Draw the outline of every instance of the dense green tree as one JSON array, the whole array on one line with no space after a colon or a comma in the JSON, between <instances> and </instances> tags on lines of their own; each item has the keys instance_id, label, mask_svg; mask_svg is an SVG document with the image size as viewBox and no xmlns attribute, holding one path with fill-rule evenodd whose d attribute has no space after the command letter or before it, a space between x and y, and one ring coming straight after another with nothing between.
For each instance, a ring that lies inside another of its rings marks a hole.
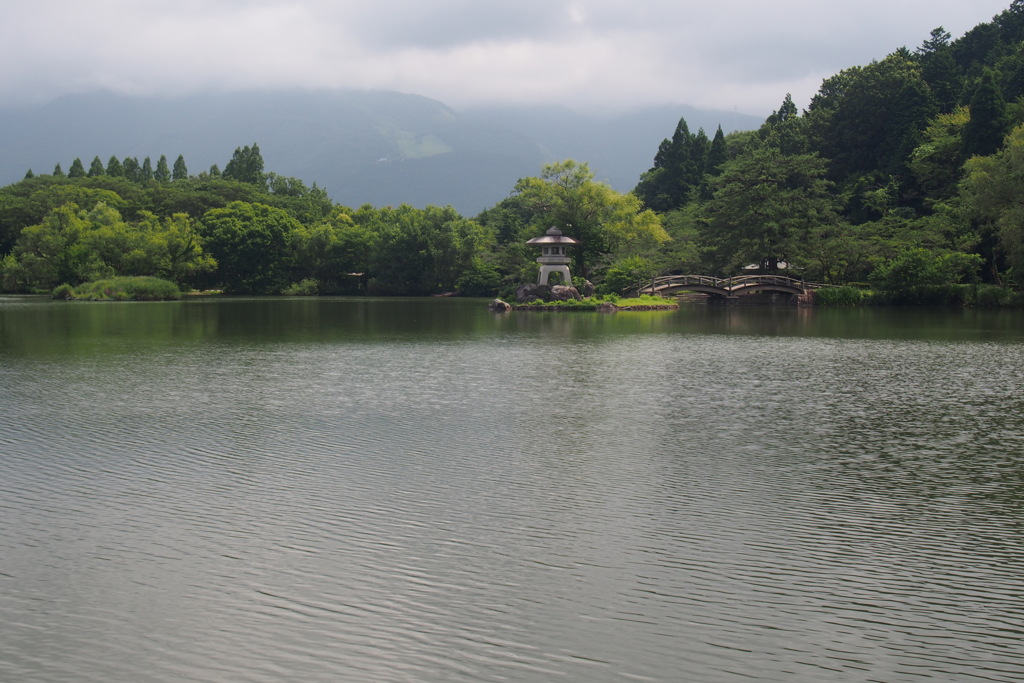
<instances>
[{"instance_id":1,"label":"dense green tree","mask_svg":"<svg viewBox=\"0 0 1024 683\"><path fill-rule=\"evenodd\" d=\"M171 173L166 156L162 154L159 158L153 177L158 183L166 183L171 181Z\"/></svg>"},{"instance_id":2,"label":"dense green tree","mask_svg":"<svg viewBox=\"0 0 1024 683\"><path fill-rule=\"evenodd\" d=\"M780 108L771 114L758 131L758 136L768 144L776 148L785 155L805 154L809 152L809 141L806 121L799 114L790 94L787 94Z\"/></svg>"},{"instance_id":3,"label":"dense green tree","mask_svg":"<svg viewBox=\"0 0 1024 683\"><path fill-rule=\"evenodd\" d=\"M117 275L152 275L184 283L198 272L212 268L213 261L202 252L201 243L189 217L178 215L161 220L146 212L135 225L125 222L117 210L101 201L89 211L80 210L77 204L68 203L51 210L41 223L24 228L11 253L4 259L4 288L14 290L49 289L63 282L76 285L86 281Z\"/></svg>"},{"instance_id":4,"label":"dense green tree","mask_svg":"<svg viewBox=\"0 0 1024 683\"><path fill-rule=\"evenodd\" d=\"M371 255L368 263L370 274L369 286L371 293L409 295L425 295L437 292L432 274L432 261L426 228L421 212L413 207L403 204L396 208L388 207L377 209L368 205L361 206L352 217L354 222L372 235Z\"/></svg>"},{"instance_id":5,"label":"dense green tree","mask_svg":"<svg viewBox=\"0 0 1024 683\"><path fill-rule=\"evenodd\" d=\"M1007 137L1004 147L994 155L972 157L966 164L966 174L960 191L966 213L979 227L984 237L991 235L1000 247L1000 251L987 254L989 261L989 269L997 279L1005 263L1011 270L1010 277L1020 284L1024 284L1024 205L1019 199L1024 196L1024 126L1017 126Z\"/></svg>"},{"instance_id":6,"label":"dense green tree","mask_svg":"<svg viewBox=\"0 0 1024 683\"><path fill-rule=\"evenodd\" d=\"M69 178L82 178L86 177L86 171L82 162L81 159L76 157L73 162L67 174Z\"/></svg>"},{"instance_id":7,"label":"dense green tree","mask_svg":"<svg viewBox=\"0 0 1024 683\"><path fill-rule=\"evenodd\" d=\"M963 80L962 71L954 59L950 43L951 35L941 26L932 31L929 38L924 41L916 53L917 58L921 65L922 76L933 94L940 112L949 112L958 104Z\"/></svg>"},{"instance_id":8,"label":"dense green tree","mask_svg":"<svg viewBox=\"0 0 1024 683\"><path fill-rule=\"evenodd\" d=\"M292 281L316 280L319 293L339 293L346 288L341 284L346 279L344 274L352 271L347 268L348 263L343 263L342 244L343 224L352 225L351 218L344 214L339 214L335 220L325 220L311 226L301 224L291 235L291 248L294 254ZM365 268L365 261L357 267Z\"/></svg>"},{"instance_id":9,"label":"dense green tree","mask_svg":"<svg viewBox=\"0 0 1024 683\"><path fill-rule=\"evenodd\" d=\"M711 142L706 163L705 172L710 175L719 175L722 166L727 159L727 148L726 139L721 126L718 126L716 133Z\"/></svg>"},{"instance_id":10,"label":"dense green tree","mask_svg":"<svg viewBox=\"0 0 1024 683\"><path fill-rule=\"evenodd\" d=\"M30 179L35 177L35 175L31 168L29 168L26 172L24 179Z\"/></svg>"},{"instance_id":11,"label":"dense green tree","mask_svg":"<svg viewBox=\"0 0 1024 683\"><path fill-rule=\"evenodd\" d=\"M172 173L172 180L175 181L188 180L188 172L183 155L179 154L173 166Z\"/></svg>"},{"instance_id":12,"label":"dense green tree","mask_svg":"<svg viewBox=\"0 0 1024 683\"><path fill-rule=\"evenodd\" d=\"M804 258L804 248L814 229L838 223L836 203L827 180L825 162L814 154L786 155L772 145L763 143L745 154L725 164L721 175L713 180L714 196L704 209L705 228L703 237L720 272L730 274L749 264L759 264L767 270L774 270L780 260L799 265Z\"/></svg>"},{"instance_id":13,"label":"dense green tree","mask_svg":"<svg viewBox=\"0 0 1024 683\"><path fill-rule=\"evenodd\" d=\"M963 128L962 137L962 150L965 158L976 155L990 155L1000 148L1007 127L1006 106L1001 93L995 72L986 68L970 102L970 118Z\"/></svg>"},{"instance_id":14,"label":"dense green tree","mask_svg":"<svg viewBox=\"0 0 1024 683\"><path fill-rule=\"evenodd\" d=\"M919 145L921 132L938 111L935 101L921 74L920 64L904 53L895 53L880 62L872 62L869 66L847 69L826 80L812 100L807 112L811 148L830 161L830 178L842 182L878 172L899 177L907 175L905 164L910 152Z\"/></svg>"},{"instance_id":15,"label":"dense green tree","mask_svg":"<svg viewBox=\"0 0 1024 683\"><path fill-rule=\"evenodd\" d=\"M65 177L65 174L62 169L60 164L57 163L52 173L53 176L58 177Z\"/></svg>"},{"instance_id":16,"label":"dense green tree","mask_svg":"<svg viewBox=\"0 0 1024 683\"><path fill-rule=\"evenodd\" d=\"M112 177L125 177L125 172L122 163L118 160L116 156L112 155L109 159L106 168L106 175Z\"/></svg>"},{"instance_id":17,"label":"dense green tree","mask_svg":"<svg viewBox=\"0 0 1024 683\"><path fill-rule=\"evenodd\" d=\"M257 144L253 143L251 147L236 148L231 159L225 167L223 174L224 178L262 186L266 181L264 170L264 162Z\"/></svg>"},{"instance_id":18,"label":"dense green tree","mask_svg":"<svg viewBox=\"0 0 1024 683\"><path fill-rule=\"evenodd\" d=\"M581 241L582 245L573 249L573 269L579 276L590 277L594 268L600 265L607 255L617 252L626 255L646 250L669 239L657 215L646 209L634 194L620 194L607 185L596 181L587 164L566 160L544 166L540 177L524 178L517 183L514 192L532 213L531 227L535 236L543 234L549 227L556 226L568 235Z\"/></svg>"},{"instance_id":19,"label":"dense green tree","mask_svg":"<svg viewBox=\"0 0 1024 683\"><path fill-rule=\"evenodd\" d=\"M134 157L125 157L122 163L124 177L133 182L138 183L142 182L142 168L138 161L138 159Z\"/></svg>"},{"instance_id":20,"label":"dense green tree","mask_svg":"<svg viewBox=\"0 0 1024 683\"><path fill-rule=\"evenodd\" d=\"M353 216L354 223L372 237L368 267L371 277L369 285L372 292L386 294L422 295L455 291L461 281L479 285L479 279L486 271L480 257L493 240L493 233L476 222L462 217L451 207L429 206L422 210L406 205L377 209L367 206L361 207Z\"/></svg>"},{"instance_id":21,"label":"dense green tree","mask_svg":"<svg viewBox=\"0 0 1024 683\"><path fill-rule=\"evenodd\" d=\"M970 118L970 112L964 107L957 107L951 112L938 115L928 126L924 132L922 143L912 152L909 162L910 168L925 198L925 205L930 207L938 203L946 201L956 194L964 159L962 139L963 130Z\"/></svg>"},{"instance_id":22,"label":"dense green tree","mask_svg":"<svg viewBox=\"0 0 1024 683\"><path fill-rule=\"evenodd\" d=\"M283 210L259 203L233 202L226 207L209 211L202 217L200 231L209 254L218 262L216 277L225 290L234 293L278 293L288 282L291 265L290 245L293 233L300 229L300 224Z\"/></svg>"},{"instance_id":23,"label":"dense green tree","mask_svg":"<svg viewBox=\"0 0 1024 683\"><path fill-rule=\"evenodd\" d=\"M920 292L931 288L960 283L965 279L976 280L975 275L981 263L980 255L949 251L937 252L922 248L911 248L903 251L896 256L880 263L871 276L872 285L881 292L897 293L903 296Z\"/></svg>"},{"instance_id":24,"label":"dense green tree","mask_svg":"<svg viewBox=\"0 0 1024 683\"><path fill-rule=\"evenodd\" d=\"M951 45L952 56L965 75L976 75L981 72L979 65L994 63L997 52L1002 47L1001 32L995 23L984 23L976 26Z\"/></svg>"},{"instance_id":25,"label":"dense green tree","mask_svg":"<svg viewBox=\"0 0 1024 683\"><path fill-rule=\"evenodd\" d=\"M633 193L650 209L663 212L678 208L691 199L691 194L701 186L709 153L710 144L702 129L695 135L691 134L685 119L680 119L671 139L667 139L662 142L655 157L653 167L642 175Z\"/></svg>"},{"instance_id":26,"label":"dense green tree","mask_svg":"<svg viewBox=\"0 0 1024 683\"><path fill-rule=\"evenodd\" d=\"M1011 45L1024 41L1024 0L1012 0L1010 6L994 18L994 23L999 29L1001 42L1006 45Z\"/></svg>"},{"instance_id":27,"label":"dense green tree","mask_svg":"<svg viewBox=\"0 0 1024 683\"><path fill-rule=\"evenodd\" d=\"M87 176L91 178L105 175L106 172L102 162L98 156L95 156L91 163Z\"/></svg>"},{"instance_id":28,"label":"dense green tree","mask_svg":"<svg viewBox=\"0 0 1024 683\"><path fill-rule=\"evenodd\" d=\"M152 163L150 157L145 157L139 172L139 178L140 182L146 183L154 179L154 173Z\"/></svg>"},{"instance_id":29,"label":"dense green tree","mask_svg":"<svg viewBox=\"0 0 1024 683\"><path fill-rule=\"evenodd\" d=\"M4 259L3 274L3 289L10 291L29 291L36 288L50 289L62 282L78 281L82 275L90 275L98 271L92 263L85 262L81 250L73 251L68 247L74 245L85 226L76 205L68 204L50 212L41 224L27 227L22 231L12 252Z\"/></svg>"}]
</instances>

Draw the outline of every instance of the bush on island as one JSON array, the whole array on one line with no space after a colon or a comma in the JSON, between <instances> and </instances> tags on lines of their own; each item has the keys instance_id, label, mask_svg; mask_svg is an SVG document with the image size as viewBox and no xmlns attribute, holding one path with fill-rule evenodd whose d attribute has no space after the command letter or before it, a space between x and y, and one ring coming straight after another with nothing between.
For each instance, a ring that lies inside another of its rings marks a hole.
<instances>
[{"instance_id":1,"label":"bush on island","mask_svg":"<svg viewBox=\"0 0 1024 683\"><path fill-rule=\"evenodd\" d=\"M52 296L56 299L73 299L95 301L145 301L178 300L181 296L181 292L175 283L155 277L142 276L138 277L117 277L89 282L73 287L65 283L54 289Z\"/></svg>"}]
</instances>

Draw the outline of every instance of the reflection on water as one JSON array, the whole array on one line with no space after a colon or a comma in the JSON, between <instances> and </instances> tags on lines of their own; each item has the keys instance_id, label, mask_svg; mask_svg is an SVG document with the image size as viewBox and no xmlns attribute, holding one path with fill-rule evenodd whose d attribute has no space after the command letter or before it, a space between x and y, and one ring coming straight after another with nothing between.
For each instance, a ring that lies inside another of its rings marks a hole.
<instances>
[{"instance_id":1,"label":"reflection on water","mask_svg":"<svg viewBox=\"0 0 1024 683\"><path fill-rule=\"evenodd\" d=\"M1018 315L976 313L695 308L652 314L489 313L480 301L243 300L95 306L0 298L0 679L23 681L269 681L286 680L406 681L671 680L718 681L1017 681L1024 677L1024 536L1024 336Z\"/></svg>"}]
</instances>

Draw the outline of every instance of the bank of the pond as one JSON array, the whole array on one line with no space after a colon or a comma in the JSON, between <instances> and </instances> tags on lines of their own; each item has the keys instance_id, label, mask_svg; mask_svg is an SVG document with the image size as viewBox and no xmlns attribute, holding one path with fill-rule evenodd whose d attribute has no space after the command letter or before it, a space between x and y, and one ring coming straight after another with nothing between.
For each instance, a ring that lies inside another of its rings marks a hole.
<instances>
[{"instance_id":1,"label":"bank of the pond","mask_svg":"<svg viewBox=\"0 0 1024 683\"><path fill-rule=\"evenodd\" d=\"M846 306L921 306L961 308L1000 308L1017 309L1024 308L1024 292L1004 286L974 283L970 284L927 285L908 286L897 290L873 290L852 286L837 286L821 287L813 292L812 303L817 306L841 307Z\"/></svg>"},{"instance_id":2,"label":"bank of the pond","mask_svg":"<svg viewBox=\"0 0 1024 683\"><path fill-rule=\"evenodd\" d=\"M675 310L679 308L679 304L662 298L645 295L639 298L625 299L614 297L559 301L543 301L539 300L527 303L513 304L507 303L501 299L495 299L490 305L490 309L498 311L523 310L528 311L599 311L603 312L636 311Z\"/></svg>"}]
</instances>

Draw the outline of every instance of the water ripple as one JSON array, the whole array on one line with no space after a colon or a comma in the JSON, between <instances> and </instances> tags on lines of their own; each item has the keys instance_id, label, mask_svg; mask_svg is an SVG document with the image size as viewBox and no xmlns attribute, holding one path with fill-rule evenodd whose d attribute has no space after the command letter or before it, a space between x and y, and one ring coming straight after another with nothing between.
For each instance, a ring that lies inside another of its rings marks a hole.
<instances>
[{"instance_id":1,"label":"water ripple","mask_svg":"<svg viewBox=\"0 0 1024 683\"><path fill-rule=\"evenodd\" d=\"M159 358L129 353L3 366L0 505L0 678L15 680L503 680L900 681L925 679L1012 681L1024 677L1022 574L1024 351L1017 345L676 335L571 341L557 354L542 340L282 344L229 349L199 344Z\"/></svg>"}]
</instances>

